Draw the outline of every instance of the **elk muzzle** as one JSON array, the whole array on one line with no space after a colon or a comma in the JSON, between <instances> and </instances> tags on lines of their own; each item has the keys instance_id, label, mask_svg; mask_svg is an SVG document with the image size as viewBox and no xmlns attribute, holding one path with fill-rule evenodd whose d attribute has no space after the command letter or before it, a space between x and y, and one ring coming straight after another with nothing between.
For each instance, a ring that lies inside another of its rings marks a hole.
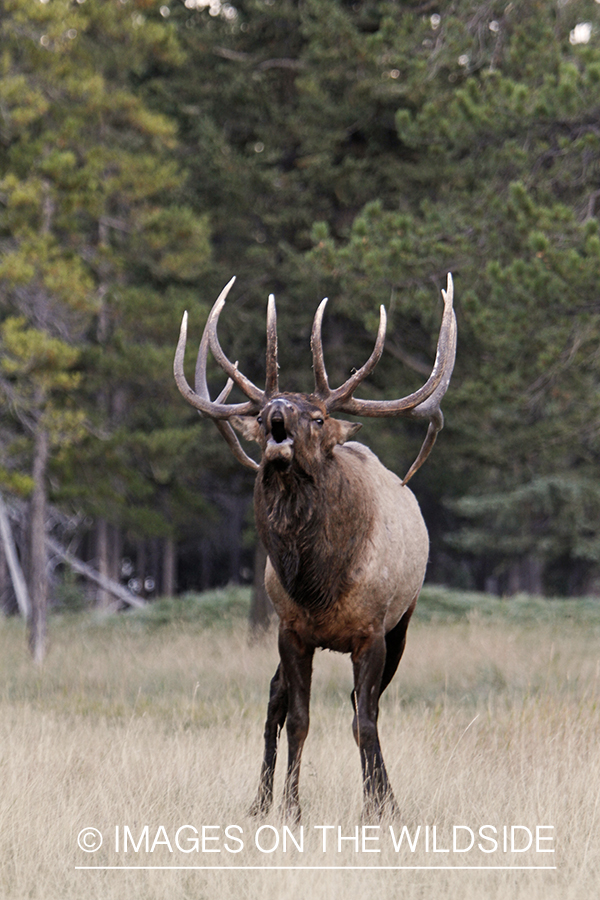
<instances>
[{"instance_id":1,"label":"elk muzzle","mask_svg":"<svg viewBox=\"0 0 600 900\"><path fill-rule=\"evenodd\" d=\"M266 460L286 469L291 463L294 451L293 446L293 421L296 417L293 405L283 399L276 399L269 404L262 414L265 427L267 440L264 455Z\"/></svg>"}]
</instances>

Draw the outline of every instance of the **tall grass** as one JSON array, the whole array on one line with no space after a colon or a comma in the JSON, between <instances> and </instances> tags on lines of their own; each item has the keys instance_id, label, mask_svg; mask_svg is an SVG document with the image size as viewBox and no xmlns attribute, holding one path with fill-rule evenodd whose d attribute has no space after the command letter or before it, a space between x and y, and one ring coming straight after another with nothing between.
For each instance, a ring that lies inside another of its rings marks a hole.
<instances>
[{"instance_id":1,"label":"tall grass","mask_svg":"<svg viewBox=\"0 0 600 900\"><path fill-rule=\"evenodd\" d=\"M600 667L600 609L592 602L497 601L429 589L409 630L408 646L398 673L381 702L380 735L402 818L366 832L365 851L344 840L338 853L337 826L347 838L362 826L360 765L351 734L351 672L348 658L324 652L316 656L310 732L305 749L301 782L305 850L261 852L253 843L261 824L264 850L283 832L277 809L258 823L246 816L258 779L268 685L277 663L274 634L261 643L249 644L245 625L246 594L233 592L160 603L143 613L101 619L90 614L55 617L51 624L51 649L43 670L37 673L28 659L22 625L16 620L0 621L0 897L39 900L194 898L345 898L377 895L384 898L537 898L541 900L597 898L600 879L600 719L598 706ZM437 849L451 848L454 825L496 827L552 825L554 854L534 852L497 852L437 853L425 849L424 834L436 827ZM206 831L207 847L221 853L183 853L174 843L178 827L220 826ZM80 851L76 837L86 825L99 829L105 840L97 854ZM125 824L137 842L148 824L149 841L160 838L153 852L122 850ZM388 826L398 834L405 824L412 837L422 828L414 853L406 843L395 853ZM242 828L243 851L227 852L224 830L229 824ZM127 866L231 866L235 869L123 869ZM498 869L490 866L555 865L552 869ZM326 853L322 852L322 825L331 825ZM109 871L76 869L84 865L120 867ZM431 869L440 866L488 866L484 869ZM114 849L116 825L120 827L120 850ZM276 798L281 797L281 770L276 780ZM286 762L284 738L279 768ZM314 872L316 866L344 867Z\"/></svg>"}]
</instances>

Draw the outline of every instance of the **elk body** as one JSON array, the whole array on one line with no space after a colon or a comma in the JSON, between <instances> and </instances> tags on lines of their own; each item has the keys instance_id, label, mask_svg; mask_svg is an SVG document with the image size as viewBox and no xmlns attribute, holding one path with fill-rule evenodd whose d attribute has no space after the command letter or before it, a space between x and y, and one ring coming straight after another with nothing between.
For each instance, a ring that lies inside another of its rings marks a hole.
<instances>
[{"instance_id":1,"label":"elk body","mask_svg":"<svg viewBox=\"0 0 600 900\"><path fill-rule=\"evenodd\" d=\"M373 371L383 352L386 322L383 306L375 348L368 362L335 391L329 387L322 351L321 324L326 301L316 311L311 341L316 386L312 395L280 392L278 382L276 319L273 297L268 298L266 390L257 389L225 356L217 339L217 321L234 278L226 287L212 309L199 347L194 391L182 373L188 317L183 322L175 359L175 377L182 395L204 415L213 419L239 461L256 471L255 514L258 531L268 553L265 584L279 620L280 663L271 682L265 731L265 748L257 796L251 812L264 813L271 807L278 737L286 722L288 742L288 761L283 800L283 813L292 820L300 819L298 784L301 755L309 724L309 707L313 654L318 647L350 654L354 671L353 734L359 748L363 778L364 812L368 818L396 808L380 747L377 726L379 698L394 675L404 649L407 628L423 582L428 556L428 534L416 500L406 483L427 457L444 422L439 405L451 377L456 347L456 322L452 306L452 281L449 275L437 352L430 378L423 387L407 397L391 401L367 401L354 398L356 387ZM386 469L369 449L351 439L361 425L331 417L334 411L363 416L429 418L428 432L418 456L403 481ZM210 399L205 376L208 348L228 377L226 388L214 402ZM232 427L261 446L261 464L255 463L243 450ZM242 403L225 403L234 382L249 399Z\"/></svg>"}]
</instances>

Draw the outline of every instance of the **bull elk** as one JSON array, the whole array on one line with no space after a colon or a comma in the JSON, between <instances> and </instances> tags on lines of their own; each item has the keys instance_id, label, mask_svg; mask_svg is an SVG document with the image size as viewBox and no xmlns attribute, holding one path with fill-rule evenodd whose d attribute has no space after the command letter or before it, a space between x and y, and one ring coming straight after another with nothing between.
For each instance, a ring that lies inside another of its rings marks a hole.
<instances>
[{"instance_id":1,"label":"bull elk","mask_svg":"<svg viewBox=\"0 0 600 900\"><path fill-rule=\"evenodd\" d=\"M353 734L360 751L363 780L364 814L370 818L396 809L380 746L377 727L379 699L395 673L404 649L407 630L424 578L428 555L428 534L415 497L406 484L428 456L444 420L439 406L448 386L454 363L457 340L451 275L443 292L444 309L434 366L425 385L402 399L383 401L355 399L355 390L373 371L383 352L387 319L382 305L376 344L369 360L340 387L331 390L324 362L321 328L326 299L315 314L311 340L315 382L313 394L279 392L275 299L270 295L267 313L266 383L264 391L255 386L224 354L217 336L217 322L234 279L225 287L209 315L198 352L194 391L185 379L183 364L187 335L187 312L183 318L174 367L176 384L187 401L215 423L239 461L257 471L254 495L257 528L268 554L264 583L279 618L279 665L271 682L264 738L264 754L257 797L251 807L252 814L266 813L271 806L278 737L287 720L288 761L283 800L283 814L292 821L300 819L298 786L301 755L309 726L309 707L313 654L317 647L351 654L354 675L353 706ZM361 425L331 417L334 412L370 417L402 416L429 420L428 432L418 455L403 481L384 467L368 447L351 440ZM206 370L208 348L229 380L220 395L212 401L207 387ZM233 429L260 445L261 459L258 465L244 451ZM248 398L242 403L225 402L234 383Z\"/></svg>"}]
</instances>

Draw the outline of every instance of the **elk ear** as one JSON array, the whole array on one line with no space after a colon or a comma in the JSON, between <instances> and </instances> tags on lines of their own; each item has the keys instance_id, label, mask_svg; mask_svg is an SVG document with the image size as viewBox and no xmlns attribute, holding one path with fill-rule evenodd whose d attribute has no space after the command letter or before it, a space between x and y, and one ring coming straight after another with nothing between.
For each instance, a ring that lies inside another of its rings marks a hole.
<instances>
[{"instance_id":1,"label":"elk ear","mask_svg":"<svg viewBox=\"0 0 600 900\"><path fill-rule=\"evenodd\" d=\"M260 442L260 438L261 428L256 416L234 416L229 419L230 424L246 439Z\"/></svg>"},{"instance_id":2,"label":"elk ear","mask_svg":"<svg viewBox=\"0 0 600 900\"><path fill-rule=\"evenodd\" d=\"M355 434L359 431L362 426L362 423L356 423L335 419L330 419L329 421L333 427L332 428L333 434L335 438L335 444L343 444L347 441L353 438Z\"/></svg>"},{"instance_id":3,"label":"elk ear","mask_svg":"<svg viewBox=\"0 0 600 900\"><path fill-rule=\"evenodd\" d=\"M353 438L362 427L362 423L350 422L343 420L338 420L338 423L340 431L340 435L338 441L340 445Z\"/></svg>"}]
</instances>

